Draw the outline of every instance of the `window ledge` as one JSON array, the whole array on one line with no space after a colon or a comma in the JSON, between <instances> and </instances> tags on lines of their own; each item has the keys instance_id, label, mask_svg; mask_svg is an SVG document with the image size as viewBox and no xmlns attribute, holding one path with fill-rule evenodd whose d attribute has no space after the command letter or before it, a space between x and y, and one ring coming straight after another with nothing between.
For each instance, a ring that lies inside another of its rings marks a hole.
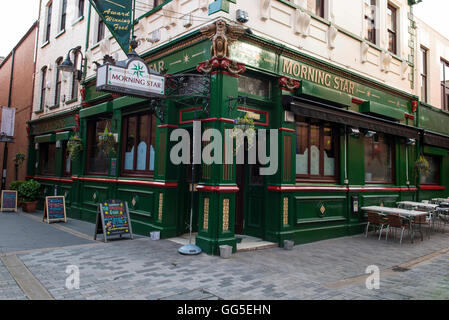
<instances>
[{"instance_id":1,"label":"window ledge","mask_svg":"<svg viewBox=\"0 0 449 320\"><path fill-rule=\"evenodd\" d=\"M65 29L61 30L55 37L56 38L58 38L65 33Z\"/></svg>"},{"instance_id":2,"label":"window ledge","mask_svg":"<svg viewBox=\"0 0 449 320\"><path fill-rule=\"evenodd\" d=\"M50 42L51 41L48 41L44 42L41 46L41 48L43 48L49 44Z\"/></svg>"},{"instance_id":3,"label":"window ledge","mask_svg":"<svg viewBox=\"0 0 449 320\"><path fill-rule=\"evenodd\" d=\"M97 48L98 47L99 47L101 41L99 42L98 42L91 47L90 50L93 50Z\"/></svg>"},{"instance_id":4,"label":"window ledge","mask_svg":"<svg viewBox=\"0 0 449 320\"><path fill-rule=\"evenodd\" d=\"M84 19L84 15L77 18L77 19L72 22L72 26L76 25L78 23Z\"/></svg>"},{"instance_id":5,"label":"window ledge","mask_svg":"<svg viewBox=\"0 0 449 320\"><path fill-rule=\"evenodd\" d=\"M78 101L78 98L74 98L70 100L69 100L66 102L64 103L67 105Z\"/></svg>"},{"instance_id":6,"label":"window ledge","mask_svg":"<svg viewBox=\"0 0 449 320\"><path fill-rule=\"evenodd\" d=\"M59 108L60 105L58 104L56 105L55 105L48 107L49 110L53 110L54 109Z\"/></svg>"},{"instance_id":7,"label":"window ledge","mask_svg":"<svg viewBox=\"0 0 449 320\"><path fill-rule=\"evenodd\" d=\"M37 114L41 114L45 111L42 109L40 110L38 110L33 113Z\"/></svg>"}]
</instances>

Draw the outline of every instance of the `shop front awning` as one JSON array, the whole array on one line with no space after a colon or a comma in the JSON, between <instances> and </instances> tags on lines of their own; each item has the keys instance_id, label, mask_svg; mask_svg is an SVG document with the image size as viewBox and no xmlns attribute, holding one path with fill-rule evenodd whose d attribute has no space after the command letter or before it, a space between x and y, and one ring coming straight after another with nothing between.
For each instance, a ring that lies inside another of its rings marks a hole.
<instances>
[{"instance_id":1,"label":"shop front awning","mask_svg":"<svg viewBox=\"0 0 449 320\"><path fill-rule=\"evenodd\" d=\"M298 97L284 96L283 99L283 104L284 108L288 109L297 115L345 125L356 128L360 128L369 130L407 138L413 138L418 139L420 134L420 130L414 127L402 124L398 122L391 121L352 111L314 101Z\"/></svg>"}]
</instances>

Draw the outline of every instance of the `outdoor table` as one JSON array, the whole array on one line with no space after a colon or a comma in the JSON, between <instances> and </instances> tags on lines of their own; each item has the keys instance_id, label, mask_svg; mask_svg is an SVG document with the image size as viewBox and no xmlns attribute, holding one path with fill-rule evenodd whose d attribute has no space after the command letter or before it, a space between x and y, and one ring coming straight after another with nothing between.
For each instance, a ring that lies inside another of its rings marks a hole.
<instances>
[{"instance_id":1,"label":"outdoor table","mask_svg":"<svg viewBox=\"0 0 449 320\"><path fill-rule=\"evenodd\" d=\"M378 206L370 206L366 207L362 207L361 209L365 211L377 212L381 214L397 214L403 217L409 218L410 223L411 235L411 242L414 243L414 229L412 223L412 219L413 221L415 217L423 216L427 216L428 212L423 211L405 210L407 209L394 208ZM421 229L421 225L419 225L419 231L421 235L421 240L423 241L424 239L423 234Z\"/></svg>"},{"instance_id":2,"label":"outdoor table","mask_svg":"<svg viewBox=\"0 0 449 320\"><path fill-rule=\"evenodd\" d=\"M432 203L437 204L439 205L440 203L445 202L449 202L449 198L433 198L431 201Z\"/></svg>"},{"instance_id":3,"label":"outdoor table","mask_svg":"<svg viewBox=\"0 0 449 320\"><path fill-rule=\"evenodd\" d=\"M409 201L403 201L397 203L400 209L407 209L411 210L418 209L430 212L434 211L438 206L438 204L433 204L417 202Z\"/></svg>"}]
</instances>

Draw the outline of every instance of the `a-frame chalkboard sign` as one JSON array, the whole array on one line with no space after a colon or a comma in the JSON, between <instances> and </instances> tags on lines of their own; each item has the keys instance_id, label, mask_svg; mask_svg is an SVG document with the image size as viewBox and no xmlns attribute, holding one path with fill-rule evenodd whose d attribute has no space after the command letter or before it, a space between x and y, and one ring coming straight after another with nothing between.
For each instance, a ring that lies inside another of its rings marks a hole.
<instances>
[{"instance_id":1,"label":"a-frame chalkboard sign","mask_svg":"<svg viewBox=\"0 0 449 320\"><path fill-rule=\"evenodd\" d=\"M45 199L43 217L42 221L46 221L48 224L54 222L67 222L65 202L65 196L47 196Z\"/></svg>"},{"instance_id":2,"label":"a-frame chalkboard sign","mask_svg":"<svg viewBox=\"0 0 449 320\"><path fill-rule=\"evenodd\" d=\"M17 191L9 190L2 190L1 197L1 204L0 211L13 211L17 212Z\"/></svg>"},{"instance_id":3,"label":"a-frame chalkboard sign","mask_svg":"<svg viewBox=\"0 0 449 320\"><path fill-rule=\"evenodd\" d=\"M94 240L96 240L98 234L103 234L105 243L109 239L107 238L114 236L119 236L120 239L124 235L129 235L132 240L133 238L132 229L129 214L128 203L120 200L108 200L98 204L95 232L94 236Z\"/></svg>"}]
</instances>

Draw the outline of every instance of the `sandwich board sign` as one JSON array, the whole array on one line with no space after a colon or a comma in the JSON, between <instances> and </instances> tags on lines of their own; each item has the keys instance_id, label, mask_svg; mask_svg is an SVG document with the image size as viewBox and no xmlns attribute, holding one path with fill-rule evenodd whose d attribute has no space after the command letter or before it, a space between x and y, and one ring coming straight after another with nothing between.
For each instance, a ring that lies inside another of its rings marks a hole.
<instances>
[{"instance_id":1,"label":"sandwich board sign","mask_svg":"<svg viewBox=\"0 0 449 320\"><path fill-rule=\"evenodd\" d=\"M65 196L47 196L45 199L44 211L43 216L43 222L45 219L48 224L54 222L60 222L62 221L67 222L65 202Z\"/></svg>"},{"instance_id":2,"label":"sandwich board sign","mask_svg":"<svg viewBox=\"0 0 449 320\"><path fill-rule=\"evenodd\" d=\"M94 236L94 240L96 240L98 234L102 233L104 237L104 241L107 242L108 238L114 236L119 236L120 239L124 235L129 235L131 239L133 239L131 223L129 215L128 203L120 200L108 200L98 204L95 232Z\"/></svg>"},{"instance_id":3,"label":"sandwich board sign","mask_svg":"<svg viewBox=\"0 0 449 320\"><path fill-rule=\"evenodd\" d=\"M1 207L0 211L12 211L17 212L17 191L9 190L3 190L1 196Z\"/></svg>"}]
</instances>

